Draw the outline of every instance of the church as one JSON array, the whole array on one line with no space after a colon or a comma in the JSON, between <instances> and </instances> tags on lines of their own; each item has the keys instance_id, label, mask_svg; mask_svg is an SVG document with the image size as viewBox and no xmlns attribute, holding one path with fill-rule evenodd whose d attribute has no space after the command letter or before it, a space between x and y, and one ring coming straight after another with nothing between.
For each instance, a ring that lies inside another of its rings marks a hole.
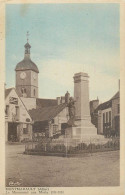
<instances>
[{"instance_id":1,"label":"church","mask_svg":"<svg viewBox=\"0 0 125 195\"><path fill-rule=\"evenodd\" d=\"M69 119L68 114L68 110L65 98L66 100L65 96L61 97L57 97L57 99L43 99L38 97L39 91L38 78L39 70L36 64L31 60L30 53L31 46L27 38L27 42L24 46L25 50L24 55L24 59L16 65L15 70L16 80L15 84L15 88L5 89L5 119L6 141L26 141L36 139L40 136L54 137L58 137L59 135L64 134L64 130L66 127L68 119ZM69 98L69 93L67 92L68 96Z\"/></svg>"}]
</instances>

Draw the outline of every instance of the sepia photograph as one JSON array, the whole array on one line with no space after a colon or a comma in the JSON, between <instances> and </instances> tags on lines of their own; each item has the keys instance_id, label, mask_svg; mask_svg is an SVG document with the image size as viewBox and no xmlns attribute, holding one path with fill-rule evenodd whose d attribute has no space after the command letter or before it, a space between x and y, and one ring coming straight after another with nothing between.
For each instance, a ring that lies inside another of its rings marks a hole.
<instances>
[{"instance_id":1,"label":"sepia photograph","mask_svg":"<svg viewBox=\"0 0 125 195\"><path fill-rule=\"evenodd\" d=\"M9 188L24 187L120 187L120 82L120 3L68 3L12 4L7 3L5 7L5 81L4 85L5 107L5 185L9 194ZM54 194L65 194L61 190Z\"/></svg>"}]
</instances>

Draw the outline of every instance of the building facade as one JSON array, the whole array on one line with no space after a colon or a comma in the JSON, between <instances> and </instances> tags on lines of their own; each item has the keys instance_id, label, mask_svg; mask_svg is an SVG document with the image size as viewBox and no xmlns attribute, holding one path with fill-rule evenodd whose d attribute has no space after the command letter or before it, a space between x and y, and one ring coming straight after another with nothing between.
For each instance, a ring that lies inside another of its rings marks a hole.
<instances>
[{"instance_id":1,"label":"building facade","mask_svg":"<svg viewBox=\"0 0 125 195\"><path fill-rule=\"evenodd\" d=\"M118 92L112 99L112 128L118 130L119 135L120 133L120 93Z\"/></svg>"},{"instance_id":2,"label":"building facade","mask_svg":"<svg viewBox=\"0 0 125 195\"><path fill-rule=\"evenodd\" d=\"M65 134L65 129L67 126L67 121L69 120L69 116L67 104L65 103L63 103L58 105L49 107L45 107L29 110L30 116L32 117L33 123L33 128L34 138L45 137L52 138L56 138L60 136Z\"/></svg>"},{"instance_id":3,"label":"building facade","mask_svg":"<svg viewBox=\"0 0 125 195\"><path fill-rule=\"evenodd\" d=\"M20 141L18 142L32 140L32 120L28 112L28 111L18 95L15 89L16 88L5 89L5 135L6 141Z\"/></svg>"},{"instance_id":4,"label":"building facade","mask_svg":"<svg viewBox=\"0 0 125 195\"><path fill-rule=\"evenodd\" d=\"M108 130L109 132L113 132L115 133L113 134L120 135L120 92L118 91L110 100L99 105L91 114L92 120L94 124L97 128L97 130L98 134L105 134Z\"/></svg>"}]
</instances>

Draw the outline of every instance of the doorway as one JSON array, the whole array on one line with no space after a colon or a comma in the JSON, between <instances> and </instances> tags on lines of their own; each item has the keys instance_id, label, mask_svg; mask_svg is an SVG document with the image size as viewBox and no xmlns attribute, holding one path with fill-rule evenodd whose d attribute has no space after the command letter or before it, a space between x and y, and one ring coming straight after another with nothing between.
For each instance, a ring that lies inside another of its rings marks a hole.
<instances>
[{"instance_id":1,"label":"doorway","mask_svg":"<svg viewBox=\"0 0 125 195\"><path fill-rule=\"evenodd\" d=\"M16 142L17 140L17 123L8 123L8 141Z\"/></svg>"}]
</instances>

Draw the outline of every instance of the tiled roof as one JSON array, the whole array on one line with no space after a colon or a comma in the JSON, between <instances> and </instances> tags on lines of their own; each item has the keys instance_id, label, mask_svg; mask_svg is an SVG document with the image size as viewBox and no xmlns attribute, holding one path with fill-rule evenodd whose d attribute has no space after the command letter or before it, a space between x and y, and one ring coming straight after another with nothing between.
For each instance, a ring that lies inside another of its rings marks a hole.
<instances>
[{"instance_id":1,"label":"tiled roof","mask_svg":"<svg viewBox=\"0 0 125 195\"><path fill-rule=\"evenodd\" d=\"M63 110L66 106L65 102L64 104L61 104L56 106L46 107L35 109L29 110L29 113L31 117L35 122L38 121L48 121L52 119Z\"/></svg>"},{"instance_id":2,"label":"tiled roof","mask_svg":"<svg viewBox=\"0 0 125 195\"><path fill-rule=\"evenodd\" d=\"M36 106L37 108L44 107L57 106L57 100L55 99L45 99L37 98L36 101Z\"/></svg>"},{"instance_id":3,"label":"tiled roof","mask_svg":"<svg viewBox=\"0 0 125 195\"><path fill-rule=\"evenodd\" d=\"M5 99L7 97L13 88L7 88L9 89L5 89Z\"/></svg>"}]
</instances>

